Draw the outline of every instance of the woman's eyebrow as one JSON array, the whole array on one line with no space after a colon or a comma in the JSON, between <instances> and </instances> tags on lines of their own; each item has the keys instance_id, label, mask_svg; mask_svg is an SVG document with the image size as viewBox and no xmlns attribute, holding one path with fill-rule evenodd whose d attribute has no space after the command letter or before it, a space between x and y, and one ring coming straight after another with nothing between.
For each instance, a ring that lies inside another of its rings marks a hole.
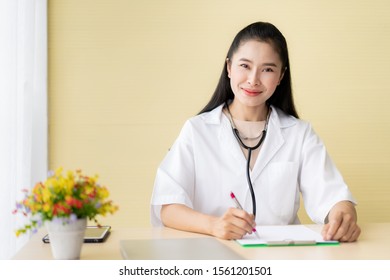
<instances>
[{"instance_id":1,"label":"woman's eyebrow","mask_svg":"<svg viewBox=\"0 0 390 280\"><path fill-rule=\"evenodd\" d=\"M261 66L266 66L277 67L277 64L276 64L272 62L266 62L261 64L263 65ZM240 58L239 61L244 62L252 63L254 62L249 59L245 58Z\"/></svg>"},{"instance_id":2,"label":"woman's eyebrow","mask_svg":"<svg viewBox=\"0 0 390 280\"><path fill-rule=\"evenodd\" d=\"M261 65L265 66L269 66L276 67L278 66L274 63L270 62L271 63L264 63Z\"/></svg>"}]
</instances>

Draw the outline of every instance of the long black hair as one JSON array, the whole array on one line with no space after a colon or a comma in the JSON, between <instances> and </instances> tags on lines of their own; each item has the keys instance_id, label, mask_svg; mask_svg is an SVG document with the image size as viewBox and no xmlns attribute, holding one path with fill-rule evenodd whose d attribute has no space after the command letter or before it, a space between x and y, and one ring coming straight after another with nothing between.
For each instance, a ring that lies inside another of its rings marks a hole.
<instances>
[{"instance_id":1,"label":"long black hair","mask_svg":"<svg viewBox=\"0 0 390 280\"><path fill-rule=\"evenodd\" d=\"M230 47L226 58L231 60L232 56L242 44L250 40L255 40L271 44L279 55L282 62L282 72L284 68L284 74L283 78L273 94L267 101L267 105L273 105L288 114L298 118L298 115L295 108L292 93L290 68L287 43L283 35L275 26L270 23L264 22L256 22L246 27L239 32L234 39ZM210 100L204 108L199 113L199 114L210 111L229 100L234 99L234 94L230 85L230 80L228 76L227 65L226 60L222 72L216 88Z\"/></svg>"}]
</instances>

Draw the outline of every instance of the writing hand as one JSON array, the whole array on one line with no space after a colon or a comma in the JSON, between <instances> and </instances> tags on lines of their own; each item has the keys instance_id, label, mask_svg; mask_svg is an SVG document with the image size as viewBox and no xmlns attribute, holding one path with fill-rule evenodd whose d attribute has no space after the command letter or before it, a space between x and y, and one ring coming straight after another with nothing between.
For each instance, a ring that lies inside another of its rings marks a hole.
<instances>
[{"instance_id":1,"label":"writing hand","mask_svg":"<svg viewBox=\"0 0 390 280\"><path fill-rule=\"evenodd\" d=\"M212 235L224 239L240 239L247 233L251 234L252 230L255 226L254 217L253 215L247 213L246 211L235 208L229 208L224 214L223 216L219 217L215 217L212 223Z\"/></svg>"}]
</instances>

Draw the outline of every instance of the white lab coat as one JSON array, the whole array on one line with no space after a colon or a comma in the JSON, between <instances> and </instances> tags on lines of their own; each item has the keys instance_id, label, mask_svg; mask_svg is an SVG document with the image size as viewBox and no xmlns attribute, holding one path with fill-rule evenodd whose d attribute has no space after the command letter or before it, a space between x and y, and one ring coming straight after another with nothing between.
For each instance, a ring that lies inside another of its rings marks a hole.
<instances>
[{"instance_id":1,"label":"white lab coat","mask_svg":"<svg viewBox=\"0 0 390 280\"><path fill-rule=\"evenodd\" d=\"M251 173L251 178L256 196L257 210L256 225L298 224L299 220L297 214L300 204L300 192L302 195L306 211L314 223L323 223L329 211L334 204L343 200L355 202L341 175L328 155L324 145L308 123L288 115L273 106L269 121L267 135ZM162 204L183 204L202 213L220 216L230 207L235 207L229 193L233 191L243 207L248 213L252 213L252 201L246 177L246 158L233 134L229 120L222 112L222 105L209 112L193 117L186 122L179 136L158 168L151 201L151 221L153 226L161 226L160 212Z\"/></svg>"}]
</instances>

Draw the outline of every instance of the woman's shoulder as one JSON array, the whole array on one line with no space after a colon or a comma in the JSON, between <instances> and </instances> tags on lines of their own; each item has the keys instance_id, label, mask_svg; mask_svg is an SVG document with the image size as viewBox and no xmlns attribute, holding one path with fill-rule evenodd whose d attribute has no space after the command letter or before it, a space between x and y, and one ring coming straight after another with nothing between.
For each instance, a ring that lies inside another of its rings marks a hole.
<instances>
[{"instance_id":1,"label":"woman's shoulder","mask_svg":"<svg viewBox=\"0 0 390 280\"><path fill-rule=\"evenodd\" d=\"M319 135L316 132L313 126L310 121L302 119L299 119L286 113L281 110L276 108L277 116L277 120L280 124L280 128L286 132L292 134L296 137L300 138L299 135L305 139L307 139L305 141L310 139L314 139L315 142L318 142L320 139Z\"/></svg>"},{"instance_id":2,"label":"woman's shoulder","mask_svg":"<svg viewBox=\"0 0 390 280\"><path fill-rule=\"evenodd\" d=\"M189 122L195 124L220 124L221 122L222 114L223 104L219 106L210 111L199 114L190 118L187 122Z\"/></svg>"},{"instance_id":3,"label":"woman's shoulder","mask_svg":"<svg viewBox=\"0 0 390 280\"><path fill-rule=\"evenodd\" d=\"M301 128L310 126L310 124L308 121L300 119L286 113L282 110L279 108L272 106L272 110L275 112L274 117L279 124L281 128L297 127Z\"/></svg>"},{"instance_id":4,"label":"woman's shoulder","mask_svg":"<svg viewBox=\"0 0 390 280\"><path fill-rule=\"evenodd\" d=\"M195 131L199 131L199 132L207 130L208 131L213 129L219 126L215 126L221 123L222 115L222 106L219 106L211 111L202 113L191 117L186 120L181 130L181 135L191 135L195 133Z\"/></svg>"}]
</instances>

